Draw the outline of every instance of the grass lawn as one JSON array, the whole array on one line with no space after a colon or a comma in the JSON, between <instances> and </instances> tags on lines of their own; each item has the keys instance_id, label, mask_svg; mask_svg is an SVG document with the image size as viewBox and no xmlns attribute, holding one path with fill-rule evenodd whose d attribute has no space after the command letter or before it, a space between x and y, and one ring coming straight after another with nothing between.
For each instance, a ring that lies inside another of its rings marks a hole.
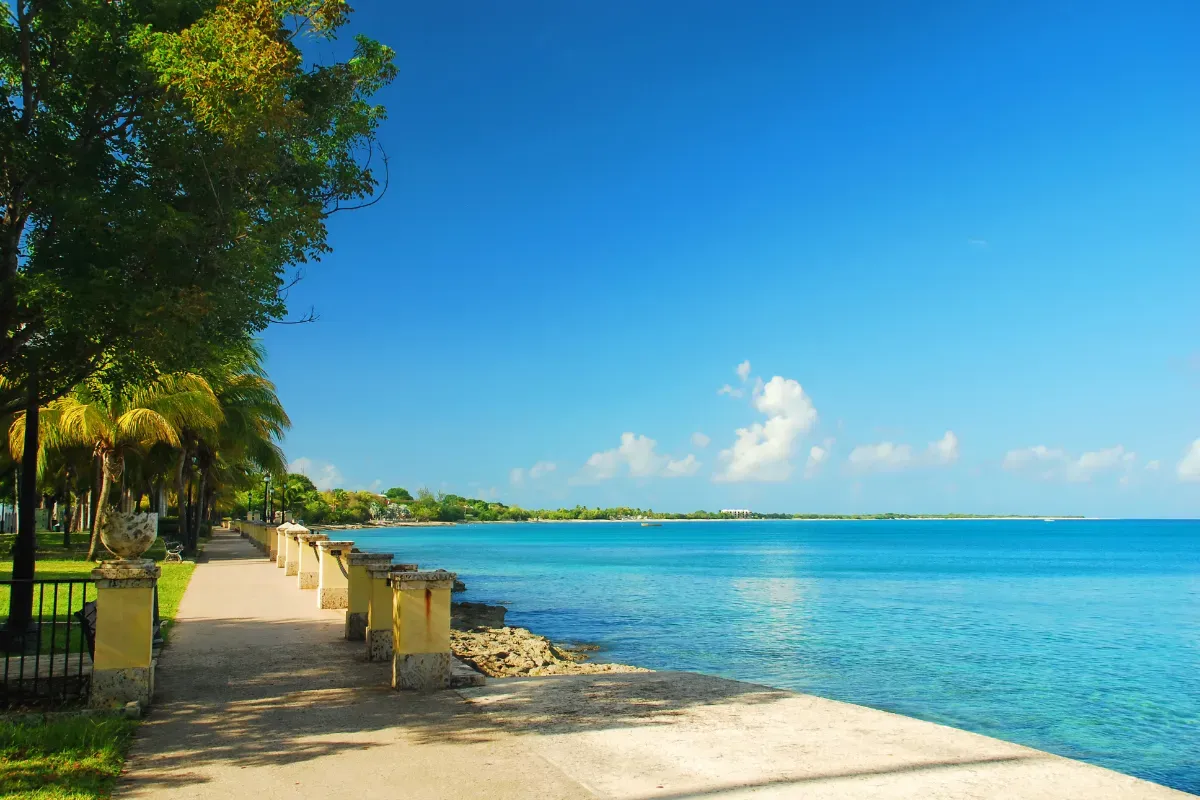
<instances>
[{"instance_id":1,"label":"grass lawn","mask_svg":"<svg viewBox=\"0 0 1200 800\"><path fill-rule=\"evenodd\" d=\"M0 797L19 797L34 800L90 800L109 797L122 768L137 722L113 717L61 716L46 722L6 720L0 716ZM192 562L160 563L159 604L163 636L167 637L182 598L195 568ZM39 553L36 569L36 580L88 578L95 565L70 552L65 559L49 559ZM75 588L68 608L66 587L58 590L57 620L65 621L67 615L81 607L83 599ZM8 614L9 597L7 592L0 592L0 620ZM11 561L0 562L0 580L11 575ZM47 592L44 599L47 622L53 600L53 592ZM87 599L95 599L95 589L91 588ZM75 627L71 637L78 638L80 630ZM61 534L50 534L61 543ZM65 632L54 626L61 638ZM161 541L154 546L161 551Z\"/></svg>"},{"instance_id":2,"label":"grass lawn","mask_svg":"<svg viewBox=\"0 0 1200 800\"><path fill-rule=\"evenodd\" d=\"M59 718L48 722L17 722L0 720L0 797L19 797L34 800L89 800L109 797L122 768L137 722L121 718L80 716Z\"/></svg>"}]
</instances>

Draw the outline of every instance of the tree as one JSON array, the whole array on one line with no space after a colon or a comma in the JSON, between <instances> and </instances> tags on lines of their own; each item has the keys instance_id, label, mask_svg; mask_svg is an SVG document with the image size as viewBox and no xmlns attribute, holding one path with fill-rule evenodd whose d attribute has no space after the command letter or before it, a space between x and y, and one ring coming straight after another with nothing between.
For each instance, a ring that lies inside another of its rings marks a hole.
<instances>
[{"instance_id":1,"label":"tree","mask_svg":"<svg viewBox=\"0 0 1200 800\"><path fill-rule=\"evenodd\" d=\"M14 553L13 578L32 580L39 409L102 370L114 386L148 385L158 374L199 370L227 345L285 316L289 269L325 253L327 216L369 198L378 184L372 162L374 134L385 112L370 99L395 76L392 50L360 36L350 60L327 64L306 63L301 35L333 38L349 17L345 0L184 0L169 3L90 0L68 3L10 0L0 23L0 335L0 414L24 409L27 460L22 470L20 529ZM11 616L28 615L18 598Z\"/></svg>"},{"instance_id":2,"label":"tree","mask_svg":"<svg viewBox=\"0 0 1200 800\"><path fill-rule=\"evenodd\" d=\"M411 502L415 499L406 489L398 487L394 487L388 489L383 495L394 503L406 503Z\"/></svg>"},{"instance_id":3,"label":"tree","mask_svg":"<svg viewBox=\"0 0 1200 800\"><path fill-rule=\"evenodd\" d=\"M97 549L99 528L106 513L112 486L121 482L127 455L158 443L177 445L179 427L217 428L222 412L212 389L204 379L193 375L165 375L146 387L113 388L93 380L83 384L70 394L53 402L41 413L40 434L31 441L29 430L39 430L39 424L27 426L24 414L18 414L9 431L9 448L18 459L31 445L41 452L39 461L44 463L48 449L89 447L101 463L101 482L97 510L92 528L88 557L93 559Z\"/></svg>"}]
</instances>

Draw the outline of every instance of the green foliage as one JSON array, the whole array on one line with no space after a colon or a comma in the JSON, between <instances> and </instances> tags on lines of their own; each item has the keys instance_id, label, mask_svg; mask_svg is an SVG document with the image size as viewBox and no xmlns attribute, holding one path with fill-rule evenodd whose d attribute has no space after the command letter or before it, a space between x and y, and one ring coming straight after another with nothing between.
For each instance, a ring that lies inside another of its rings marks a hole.
<instances>
[{"instance_id":1,"label":"green foliage","mask_svg":"<svg viewBox=\"0 0 1200 800\"><path fill-rule=\"evenodd\" d=\"M379 182L368 157L384 111L371 98L396 75L392 50L366 38L356 38L353 56L344 62L307 63L304 35L332 38L348 19L349 7L341 0L193 0L169 3L119 2L45 3L13 0L0 20L0 83L7 99L0 109L0 339L0 412L53 398L100 370L116 384L143 382L160 372L195 371L219 359L222 351L286 313L284 287L290 267L319 257L328 250L326 223L329 213L370 196Z\"/></svg>"},{"instance_id":2,"label":"green foliage","mask_svg":"<svg viewBox=\"0 0 1200 800\"><path fill-rule=\"evenodd\" d=\"M392 502L401 503L405 503L412 502L414 499L407 489L398 487L394 487L387 490L383 495Z\"/></svg>"},{"instance_id":3,"label":"green foliage","mask_svg":"<svg viewBox=\"0 0 1200 800\"><path fill-rule=\"evenodd\" d=\"M138 722L116 717L67 717L56 719L22 721L0 720L0 795L38 800L87 800L109 796L118 778Z\"/></svg>"}]
</instances>

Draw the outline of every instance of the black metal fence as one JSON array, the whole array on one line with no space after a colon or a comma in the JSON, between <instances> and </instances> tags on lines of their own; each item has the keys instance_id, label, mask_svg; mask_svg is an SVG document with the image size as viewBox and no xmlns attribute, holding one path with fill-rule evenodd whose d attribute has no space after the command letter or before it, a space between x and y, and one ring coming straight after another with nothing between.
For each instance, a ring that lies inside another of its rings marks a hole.
<instances>
[{"instance_id":1,"label":"black metal fence","mask_svg":"<svg viewBox=\"0 0 1200 800\"><path fill-rule=\"evenodd\" d=\"M92 667L89 639L93 633L84 617L84 605L96 599L95 585L91 579L28 580L0 580L0 603L6 612L11 606L14 589L19 593L33 589L33 613L28 625L13 626L11 618L0 633L0 707L28 704L70 702L86 698Z\"/></svg>"}]
</instances>

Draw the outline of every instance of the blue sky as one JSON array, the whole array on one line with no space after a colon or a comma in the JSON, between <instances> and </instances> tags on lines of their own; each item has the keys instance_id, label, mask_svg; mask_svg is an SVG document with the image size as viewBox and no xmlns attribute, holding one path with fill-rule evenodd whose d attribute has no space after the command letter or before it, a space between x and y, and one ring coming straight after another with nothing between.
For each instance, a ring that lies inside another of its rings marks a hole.
<instances>
[{"instance_id":1,"label":"blue sky","mask_svg":"<svg viewBox=\"0 0 1200 800\"><path fill-rule=\"evenodd\" d=\"M360 1L352 25L395 47L401 75L382 97L391 115L380 137L391 158L391 187L378 205L332 219L330 254L291 295L295 308L317 307L319 323L269 329L270 369L294 422L286 453L324 484L441 489L533 506L631 504L663 510L748 506L764 511L894 511L1180 516L1200 510L1200 321L1200 92L1199 7L1190 2L1054 2L836 3L629 2L391 3Z\"/></svg>"}]
</instances>

